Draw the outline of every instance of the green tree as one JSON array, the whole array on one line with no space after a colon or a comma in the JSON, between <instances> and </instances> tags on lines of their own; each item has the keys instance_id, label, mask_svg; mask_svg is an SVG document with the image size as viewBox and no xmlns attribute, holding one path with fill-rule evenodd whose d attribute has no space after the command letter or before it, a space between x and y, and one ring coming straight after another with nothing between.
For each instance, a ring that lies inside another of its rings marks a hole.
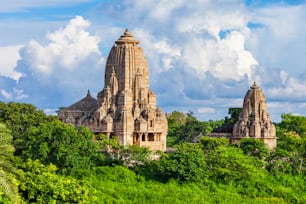
<instances>
[{"instance_id":1,"label":"green tree","mask_svg":"<svg viewBox=\"0 0 306 204\"><path fill-rule=\"evenodd\" d=\"M207 170L203 152L202 148L200 144L183 143L177 146L176 145L177 150L169 155L164 155L160 160L158 166L158 170L164 178L168 179L173 178L177 179L182 182L186 181L190 182L204 180L207 176Z\"/></svg>"},{"instance_id":2,"label":"green tree","mask_svg":"<svg viewBox=\"0 0 306 204\"><path fill-rule=\"evenodd\" d=\"M38 159L45 165L54 164L58 167L60 172L63 173L73 174L82 169L90 169L94 165L96 160L99 159L98 149L98 145L95 143L93 133L88 129L84 127L80 127L76 129L69 124L65 124L57 120L47 123L40 123L37 127L31 126L25 135L21 138L23 142L23 150L21 155L24 160L29 159L33 160Z\"/></svg>"},{"instance_id":3,"label":"green tree","mask_svg":"<svg viewBox=\"0 0 306 204\"><path fill-rule=\"evenodd\" d=\"M183 125L174 132L175 136L176 134L176 139L175 144L178 144L184 142L190 142L196 137L200 135L205 133L205 126L199 121L197 119L192 112L188 112L186 116L187 116L185 124Z\"/></svg>"},{"instance_id":4,"label":"green tree","mask_svg":"<svg viewBox=\"0 0 306 204\"><path fill-rule=\"evenodd\" d=\"M272 151L270 155L267 159L268 163L267 169L272 173L276 175L285 175L283 174L299 175L306 176L306 167L305 163L306 151L306 140L300 137L300 135L293 131L289 131L283 128L277 127L277 134L278 138L277 147Z\"/></svg>"},{"instance_id":5,"label":"green tree","mask_svg":"<svg viewBox=\"0 0 306 204\"><path fill-rule=\"evenodd\" d=\"M181 127L185 125L187 117L185 113L180 112L176 111L173 111L168 119L168 128L167 141L167 145L168 147L172 147L177 139L178 135L178 134L180 131Z\"/></svg>"},{"instance_id":6,"label":"green tree","mask_svg":"<svg viewBox=\"0 0 306 204\"><path fill-rule=\"evenodd\" d=\"M265 171L262 169L262 165L258 166L258 162L256 158L251 158L243 153L241 149L233 146L220 146L213 150L209 151L206 156L206 161L210 178L217 182L219 182L227 184L232 182L237 183L246 182L249 180L255 180L265 175Z\"/></svg>"},{"instance_id":7,"label":"green tree","mask_svg":"<svg viewBox=\"0 0 306 204\"><path fill-rule=\"evenodd\" d=\"M228 113L230 117L225 117L225 124L235 123L239 120L239 116L242 111L242 108L240 108L230 107L228 111Z\"/></svg>"},{"instance_id":8,"label":"green tree","mask_svg":"<svg viewBox=\"0 0 306 204\"><path fill-rule=\"evenodd\" d=\"M11 132L7 129L5 125L0 123L0 190L4 192L6 196L8 196L13 203L17 203L19 202L18 189L17 183L15 177L16 172L17 174L17 169L16 169L11 161L11 160L13 156L14 148L12 144L11 145L12 139Z\"/></svg>"},{"instance_id":9,"label":"green tree","mask_svg":"<svg viewBox=\"0 0 306 204\"><path fill-rule=\"evenodd\" d=\"M214 150L220 146L225 146L229 145L229 140L225 138L212 138L204 136L204 137L201 138L200 142L202 145L204 150L207 151Z\"/></svg>"},{"instance_id":10,"label":"green tree","mask_svg":"<svg viewBox=\"0 0 306 204\"><path fill-rule=\"evenodd\" d=\"M33 160L29 160L21 163L20 167L24 172L20 178L20 192L26 202L31 203L94 203L96 202L95 191L88 182L70 177L56 174L57 168L54 164L46 165L41 164L39 160L31 161Z\"/></svg>"},{"instance_id":11,"label":"green tree","mask_svg":"<svg viewBox=\"0 0 306 204\"><path fill-rule=\"evenodd\" d=\"M282 120L280 124L279 125L280 128L285 129L289 131L293 131L295 132L303 138L306 138L306 117L304 116L296 116L289 113L290 114L282 114L281 116Z\"/></svg>"},{"instance_id":12,"label":"green tree","mask_svg":"<svg viewBox=\"0 0 306 204\"><path fill-rule=\"evenodd\" d=\"M12 102L7 104L0 101L0 122L6 124L8 128L12 131L13 140L13 144L16 150L14 155L20 155L23 150L24 146L24 142L23 138L27 135L27 132L30 127L34 127L38 126L42 122L48 122L56 120L56 116L48 116L41 110L39 110L34 106L30 104L16 103Z\"/></svg>"},{"instance_id":13,"label":"green tree","mask_svg":"<svg viewBox=\"0 0 306 204\"><path fill-rule=\"evenodd\" d=\"M235 123L239 120L239 116L242 111L242 108L232 108L234 107L228 109L229 118L227 115L224 119L224 121L223 125L216 127L213 131L213 132L228 133L232 133Z\"/></svg>"},{"instance_id":14,"label":"green tree","mask_svg":"<svg viewBox=\"0 0 306 204\"><path fill-rule=\"evenodd\" d=\"M253 138L242 138L238 144L237 142L237 145L246 155L256 157L260 159L264 159L269 155L269 151L262 140L258 140Z\"/></svg>"}]
</instances>

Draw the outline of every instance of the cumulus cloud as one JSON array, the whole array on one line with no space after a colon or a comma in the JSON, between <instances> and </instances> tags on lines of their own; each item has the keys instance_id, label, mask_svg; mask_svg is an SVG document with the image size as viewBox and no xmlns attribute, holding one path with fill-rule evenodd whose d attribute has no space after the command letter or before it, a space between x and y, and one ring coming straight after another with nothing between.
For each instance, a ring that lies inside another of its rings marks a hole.
<instances>
[{"instance_id":1,"label":"cumulus cloud","mask_svg":"<svg viewBox=\"0 0 306 204\"><path fill-rule=\"evenodd\" d=\"M48 33L46 37L49 42L46 46L42 45L38 42L32 39L21 52L24 61L28 68L33 72L44 76L53 74L60 69L70 70L77 69L79 64L83 61L88 59L92 55L100 55L98 44L100 40L97 36L91 36L86 30L90 25L89 21L85 20L80 16L77 16L69 22L67 26L58 30L54 32Z\"/></svg>"},{"instance_id":2,"label":"cumulus cloud","mask_svg":"<svg viewBox=\"0 0 306 204\"><path fill-rule=\"evenodd\" d=\"M26 102L30 102L35 104L42 108L46 107L57 108L53 106L67 105L87 93L87 89L91 89L95 93L103 87L103 83L96 84L104 78L102 73L104 58L100 52L99 47L100 40L98 36L90 34L87 30L91 24L88 20L84 20L80 15L70 20L67 25L52 32L47 33L46 38L46 45L33 39L21 49L20 54L21 59L18 62L16 70L23 74L15 88L15 94L18 99L24 98Z\"/></svg>"},{"instance_id":3,"label":"cumulus cloud","mask_svg":"<svg viewBox=\"0 0 306 204\"><path fill-rule=\"evenodd\" d=\"M293 6L283 5L279 6L265 7L252 10L252 22L259 25L251 30L253 31L247 37L246 42L246 46L251 50L253 54L260 63L266 67L273 68L284 69L292 75L296 75L305 70L306 58L305 59L306 48L304 45L304 35L306 31L306 23L304 19L306 18L306 3Z\"/></svg>"},{"instance_id":4,"label":"cumulus cloud","mask_svg":"<svg viewBox=\"0 0 306 204\"><path fill-rule=\"evenodd\" d=\"M19 51L21 47L24 47L21 45L17 45L13 46L10 46L0 47L0 56L4 56L6 57L2 57L0 61L0 75L12 78L13 79L18 81L22 74L19 72L17 72L13 69L16 67L17 63L17 62L20 58Z\"/></svg>"}]
</instances>

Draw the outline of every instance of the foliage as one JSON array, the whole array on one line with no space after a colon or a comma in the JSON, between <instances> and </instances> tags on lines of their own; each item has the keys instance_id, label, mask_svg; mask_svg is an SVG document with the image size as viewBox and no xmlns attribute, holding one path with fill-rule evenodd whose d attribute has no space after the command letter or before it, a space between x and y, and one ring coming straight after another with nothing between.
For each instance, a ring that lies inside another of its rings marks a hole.
<instances>
[{"instance_id":1,"label":"foliage","mask_svg":"<svg viewBox=\"0 0 306 204\"><path fill-rule=\"evenodd\" d=\"M204 121L202 122L197 119L192 112L188 112L187 114L175 111L174 112L173 111L168 119L168 125L167 146L172 148L175 144L179 144L183 142L191 142L196 138L201 136L212 132L215 128L223 126L224 120L215 121L209 120L211 121Z\"/></svg>"},{"instance_id":2,"label":"foliage","mask_svg":"<svg viewBox=\"0 0 306 204\"><path fill-rule=\"evenodd\" d=\"M224 123L221 125L216 127L213 131L213 132L224 133L232 133L235 123L239 120L239 116L242 111L242 108L238 108L230 107L228 111L228 115L230 116L226 116L224 119Z\"/></svg>"},{"instance_id":3,"label":"foliage","mask_svg":"<svg viewBox=\"0 0 306 204\"><path fill-rule=\"evenodd\" d=\"M176 203L306 203L305 166L306 149L305 134L305 117L288 114L282 114L282 123L276 124L277 128L278 146L273 150L269 152L261 141L250 139L242 139L237 145L232 145L225 139L202 137L199 144L186 143L200 135L209 133L215 128L228 123L233 123L239 117L239 109L229 108L230 117L217 121L198 121L191 112L187 113L174 112L168 117L170 145L178 144L173 152L169 153L158 152L154 154L147 149L134 146L123 147L115 139L109 139L104 135L98 135L93 141L93 134L87 129L83 127L75 129L71 126L62 123L52 116L46 116L43 112L28 104L9 103L7 104L0 102L0 121L12 129L11 133L0 125L0 135L13 135L13 143L17 150L13 158L13 147L8 144L9 149L0 148L0 173L4 169L1 165L6 162L12 167L11 171L6 171L8 177L15 185L19 183L19 193L23 203ZM0 203L17 203L6 196L4 190L0 187ZM13 166L19 167L17 171ZM6 142L1 142L2 147Z\"/></svg>"},{"instance_id":4,"label":"foliage","mask_svg":"<svg viewBox=\"0 0 306 204\"><path fill-rule=\"evenodd\" d=\"M267 159L268 163L267 169L272 173L276 175L282 175L289 174L306 176L305 156L306 158L306 140L301 138L300 138L298 134L292 131L288 131L288 130L277 127L277 131L278 139L277 147L271 153Z\"/></svg>"},{"instance_id":5,"label":"foliage","mask_svg":"<svg viewBox=\"0 0 306 204\"><path fill-rule=\"evenodd\" d=\"M306 200L303 194L305 190L302 179L285 176L286 177L276 179L265 176L258 179L261 181L254 182L250 179L237 185L234 183L224 184L215 182L211 180L192 182L179 182L175 179L171 179L165 183L154 180L145 180L145 178L137 174L125 167L118 166L112 167L97 167L88 174L88 179L97 191L97 195L99 203L225 203L264 203L268 204L273 203L302 203Z\"/></svg>"},{"instance_id":6,"label":"foliage","mask_svg":"<svg viewBox=\"0 0 306 204\"><path fill-rule=\"evenodd\" d=\"M195 117L192 112L190 112L186 114L186 120L185 124L175 129L176 130L172 133L177 136L174 137L176 137L175 144L178 144L184 142L191 142L193 138L202 134L205 132L205 128L200 121L198 121Z\"/></svg>"},{"instance_id":7,"label":"foliage","mask_svg":"<svg viewBox=\"0 0 306 204\"><path fill-rule=\"evenodd\" d=\"M88 169L93 165L98 153L97 152L98 148L93 139L93 134L87 128L83 127L76 129L70 125L57 121L53 121L48 123L41 123L36 127L33 126L29 128L27 136L26 134L23 139L22 137L23 145L22 157L25 159L33 159L31 160L39 159L44 164L55 164L60 170L60 172L72 174L76 173L80 169Z\"/></svg>"},{"instance_id":8,"label":"foliage","mask_svg":"<svg viewBox=\"0 0 306 204\"><path fill-rule=\"evenodd\" d=\"M213 150L208 152L207 155L206 161L208 168L208 173L211 179L217 182L220 182L225 184L233 182L237 182L237 183L258 178L264 175L266 173L261 169L257 168L255 160L251 159L247 156L239 149L235 147L231 146L225 147L227 146L220 146Z\"/></svg>"},{"instance_id":9,"label":"foliage","mask_svg":"<svg viewBox=\"0 0 306 204\"><path fill-rule=\"evenodd\" d=\"M183 143L175 147L178 149L173 153L163 156L160 160L158 166L158 170L163 177L170 178L174 178L180 181L199 181L205 178L207 174L206 169L206 164L204 158L204 154L200 145L198 144L193 144Z\"/></svg>"},{"instance_id":10,"label":"foliage","mask_svg":"<svg viewBox=\"0 0 306 204\"><path fill-rule=\"evenodd\" d=\"M39 160L31 161L33 160L29 160L21 164L21 168L23 169L24 173L20 178L20 192L27 203L77 203L93 203L96 199L94 194L95 190L92 188L88 182L81 180L77 180L68 176L58 175L56 173L57 167L52 164L46 166L40 163Z\"/></svg>"},{"instance_id":11,"label":"foliage","mask_svg":"<svg viewBox=\"0 0 306 204\"><path fill-rule=\"evenodd\" d=\"M229 144L229 143L228 139L224 138L212 138L204 136L200 139L200 143L201 143L204 150L207 151L214 150L218 147L221 146L225 146Z\"/></svg>"},{"instance_id":12,"label":"foliage","mask_svg":"<svg viewBox=\"0 0 306 204\"><path fill-rule=\"evenodd\" d=\"M4 193L3 196L6 195L12 202L17 203L19 202L18 189L17 183L15 177L17 170L11 160L12 160L14 151L14 147L11 143L12 141L12 137L11 133L9 129L7 129L5 125L0 123L0 190Z\"/></svg>"},{"instance_id":13,"label":"foliage","mask_svg":"<svg viewBox=\"0 0 306 204\"><path fill-rule=\"evenodd\" d=\"M23 150L24 146L23 142L24 142L23 138L28 134L27 132L30 127L37 126L42 122L49 122L54 120L57 118L54 116L47 116L43 111L39 110L34 106L30 104L14 103L15 102L7 103L0 102L0 121L6 124L8 128L12 131L13 139L13 144L16 150L15 155L20 155Z\"/></svg>"},{"instance_id":14,"label":"foliage","mask_svg":"<svg viewBox=\"0 0 306 204\"><path fill-rule=\"evenodd\" d=\"M283 114L281 115L282 119L281 123L279 125L280 128L285 129L289 131L293 131L295 132L303 138L306 138L306 117L304 116L297 116L290 114Z\"/></svg>"},{"instance_id":15,"label":"foliage","mask_svg":"<svg viewBox=\"0 0 306 204\"><path fill-rule=\"evenodd\" d=\"M237 146L243 151L245 155L250 156L256 157L260 159L264 159L269 155L269 151L262 140L260 140L249 138L242 138L238 144L237 142Z\"/></svg>"},{"instance_id":16,"label":"foliage","mask_svg":"<svg viewBox=\"0 0 306 204\"><path fill-rule=\"evenodd\" d=\"M224 123L227 124L232 124L236 123L239 119L239 116L242 111L242 108L240 108L230 107L228 111L228 113L230 117L227 117L226 115Z\"/></svg>"}]
</instances>

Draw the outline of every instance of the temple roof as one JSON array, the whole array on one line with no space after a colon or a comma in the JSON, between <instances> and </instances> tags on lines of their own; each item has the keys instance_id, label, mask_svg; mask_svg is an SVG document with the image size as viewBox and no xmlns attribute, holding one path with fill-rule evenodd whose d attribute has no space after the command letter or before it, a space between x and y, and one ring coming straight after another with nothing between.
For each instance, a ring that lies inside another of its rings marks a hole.
<instances>
[{"instance_id":1,"label":"temple roof","mask_svg":"<svg viewBox=\"0 0 306 204\"><path fill-rule=\"evenodd\" d=\"M66 108L65 111L69 110L70 111L90 111L95 108L96 108L97 104L97 100L91 96L89 89L87 93L87 94L84 98L77 102Z\"/></svg>"},{"instance_id":2,"label":"temple roof","mask_svg":"<svg viewBox=\"0 0 306 204\"><path fill-rule=\"evenodd\" d=\"M139 44L139 41L135 40L134 36L132 35L131 34L127 28L126 29L124 33L116 42L116 44L124 44L126 43Z\"/></svg>"},{"instance_id":3,"label":"temple roof","mask_svg":"<svg viewBox=\"0 0 306 204\"><path fill-rule=\"evenodd\" d=\"M260 89L260 88L256 83L256 81L254 81L253 86L252 84L251 89Z\"/></svg>"}]
</instances>

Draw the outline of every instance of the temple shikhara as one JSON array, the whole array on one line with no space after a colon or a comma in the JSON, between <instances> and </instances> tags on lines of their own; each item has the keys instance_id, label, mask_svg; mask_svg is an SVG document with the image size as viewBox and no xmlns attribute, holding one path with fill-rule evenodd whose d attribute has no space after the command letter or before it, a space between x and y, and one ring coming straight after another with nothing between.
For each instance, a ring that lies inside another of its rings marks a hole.
<instances>
[{"instance_id":1,"label":"temple shikhara","mask_svg":"<svg viewBox=\"0 0 306 204\"><path fill-rule=\"evenodd\" d=\"M103 91L99 92L96 99L92 97L89 90L86 97L66 108L59 111L58 118L64 122L72 124L75 126L86 126L92 130L96 134L102 133L108 136L117 138L121 144L125 146L132 145L147 147L151 150L157 150L166 151L166 138L168 127L166 116L161 109L156 107L156 95L149 89L149 74L148 65L142 49L139 45L139 41L136 40L127 29L124 33L115 43L110 52L106 62Z\"/></svg>"},{"instance_id":2,"label":"temple shikhara","mask_svg":"<svg viewBox=\"0 0 306 204\"><path fill-rule=\"evenodd\" d=\"M253 138L262 140L266 144L268 148L272 149L272 148L276 147L276 143L277 139L276 134L276 130L274 124L270 121L270 116L267 111L266 103L266 99L261 89L257 86L255 82L247 92L244 99L242 111L239 116L239 120L234 124L232 136L231 135L230 139L233 144L243 138Z\"/></svg>"}]
</instances>

